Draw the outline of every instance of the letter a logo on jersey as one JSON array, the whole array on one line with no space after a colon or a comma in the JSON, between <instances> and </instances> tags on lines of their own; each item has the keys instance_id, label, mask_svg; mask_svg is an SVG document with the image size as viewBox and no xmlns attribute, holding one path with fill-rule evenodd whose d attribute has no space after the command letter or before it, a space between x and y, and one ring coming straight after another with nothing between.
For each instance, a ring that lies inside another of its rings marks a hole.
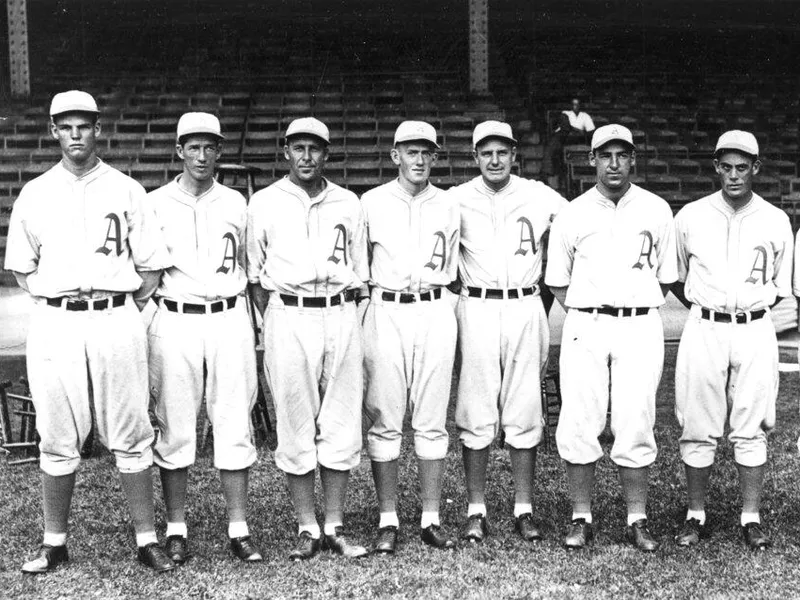
<instances>
[{"instance_id":1,"label":"letter a logo on jersey","mask_svg":"<svg viewBox=\"0 0 800 600\"><path fill-rule=\"evenodd\" d=\"M642 244L639 256L637 262L631 267L635 269L643 269L645 263L642 258L646 259L646 263L651 270L654 266L652 260L652 253L654 246L653 236L649 231L644 230L639 233L642 237Z\"/></svg>"},{"instance_id":2,"label":"letter a logo on jersey","mask_svg":"<svg viewBox=\"0 0 800 600\"><path fill-rule=\"evenodd\" d=\"M347 232L343 224L337 224L334 229L336 230L336 238L332 252L327 260L337 264L342 260L345 266L347 265L347 254L346 250L347 244ZM341 252L341 259L337 256L337 252Z\"/></svg>"},{"instance_id":3,"label":"letter a logo on jersey","mask_svg":"<svg viewBox=\"0 0 800 600\"><path fill-rule=\"evenodd\" d=\"M525 217L521 217L516 220L520 225L520 241L518 249L513 254L525 256L529 250L523 248L523 244L530 243L531 251L535 254L537 250L535 242L532 223ZM527 238L525 236L527 232Z\"/></svg>"},{"instance_id":4,"label":"letter a logo on jersey","mask_svg":"<svg viewBox=\"0 0 800 600\"><path fill-rule=\"evenodd\" d=\"M236 263L236 240L234 236L230 231L223 236L225 244L222 261L221 265L216 269L216 273L227 274L235 269ZM230 260L230 267L226 266Z\"/></svg>"},{"instance_id":5,"label":"letter a logo on jersey","mask_svg":"<svg viewBox=\"0 0 800 600\"><path fill-rule=\"evenodd\" d=\"M746 283L758 283L759 279L764 286L767 282L767 250L761 246L754 247L756 253L753 265L751 269L750 276L746 279ZM760 277L756 274L760 273Z\"/></svg>"},{"instance_id":6,"label":"letter a logo on jersey","mask_svg":"<svg viewBox=\"0 0 800 600\"><path fill-rule=\"evenodd\" d=\"M432 270L443 269L446 261L446 239L444 233L440 231L436 231L434 234L435 240L433 251L431 256L429 262L424 265L424 268L428 268ZM439 265L433 260L440 257L441 261ZM441 243L441 252L438 251Z\"/></svg>"},{"instance_id":7,"label":"letter a logo on jersey","mask_svg":"<svg viewBox=\"0 0 800 600\"><path fill-rule=\"evenodd\" d=\"M100 253L107 256L112 250L108 246L109 242L114 242L117 256L121 255L122 253L121 223L119 217L114 213L108 213L105 218L109 220L109 222L106 237L104 243L96 249L95 253Z\"/></svg>"}]
</instances>

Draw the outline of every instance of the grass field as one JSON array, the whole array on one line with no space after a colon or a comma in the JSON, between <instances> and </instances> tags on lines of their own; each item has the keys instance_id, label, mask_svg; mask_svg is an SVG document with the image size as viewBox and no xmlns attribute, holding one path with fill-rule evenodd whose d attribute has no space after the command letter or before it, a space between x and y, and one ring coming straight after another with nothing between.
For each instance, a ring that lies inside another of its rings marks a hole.
<instances>
[{"instance_id":1,"label":"grass field","mask_svg":"<svg viewBox=\"0 0 800 600\"><path fill-rule=\"evenodd\" d=\"M660 394L656 434L661 452L653 470L649 513L654 533L663 540L662 548L652 556L639 553L623 543L624 509L615 470L607 458L600 462L594 514L598 534L593 548L580 552L566 552L560 544L570 511L563 468L554 447L540 453L534 510L547 538L540 545L525 544L513 534L510 468L507 451L492 449L488 497L491 537L480 547L461 546L454 552L431 551L417 539L418 511L415 462L406 458L401 467L400 518L404 526L398 554L392 558L372 556L354 563L325 554L304 564L292 564L285 559L296 532L284 477L276 470L270 449L264 446L252 475L250 526L267 557L263 564L245 565L233 559L225 546L225 518L219 483L207 455L191 472L189 525L194 558L177 571L155 577L134 561L133 536L110 455L102 453L82 464L72 511L70 547L72 562L52 574L33 578L19 573L20 562L36 548L42 531L37 467L0 467L0 598L366 598L377 597L412 598L791 598L800 596L800 547L800 493L797 489L798 374L782 374L777 428L771 438L770 460L762 515L774 540L774 548L756 555L743 547L738 529L739 495L729 445L723 443L719 466L713 475L708 513L714 536L695 549L678 549L671 540L684 509L684 480L677 449L672 387L675 346L669 348ZM367 459L353 473L346 518L351 535L364 542L371 542L378 516ZM466 504L458 444L452 438L442 508L443 526L454 532L465 516ZM164 531L163 505L157 504L157 522Z\"/></svg>"}]
</instances>

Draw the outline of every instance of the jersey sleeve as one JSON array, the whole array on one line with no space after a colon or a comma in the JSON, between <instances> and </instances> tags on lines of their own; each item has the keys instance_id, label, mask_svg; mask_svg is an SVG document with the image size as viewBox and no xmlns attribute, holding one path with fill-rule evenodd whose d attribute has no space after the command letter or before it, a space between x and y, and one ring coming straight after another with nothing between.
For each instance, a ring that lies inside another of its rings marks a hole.
<instances>
[{"instance_id":1,"label":"jersey sleeve","mask_svg":"<svg viewBox=\"0 0 800 600\"><path fill-rule=\"evenodd\" d=\"M264 211L260 208L262 203L258 194L252 197L247 210L247 220L245 237L246 239L246 256L247 278L252 283L259 283L259 276L262 270L266 257L266 253L268 242L266 232L266 224L264 221Z\"/></svg>"},{"instance_id":2,"label":"jersey sleeve","mask_svg":"<svg viewBox=\"0 0 800 600\"><path fill-rule=\"evenodd\" d=\"M798 232L794 247L793 260L794 264L793 277L793 292L795 296L800 296L800 264L797 263L800 262L800 232Z\"/></svg>"},{"instance_id":3,"label":"jersey sleeve","mask_svg":"<svg viewBox=\"0 0 800 600\"><path fill-rule=\"evenodd\" d=\"M657 278L660 284L666 285L674 283L678 278L678 269L676 251L676 238L674 220L671 211L668 206L665 205L663 222L660 233L660 242L656 248L656 253L658 260Z\"/></svg>"},{"instance_id":4,"label":"jersey sleeve","mask_svg":"<svg viewBox=\"0 0 800 600\"><path fill-rule=\"evenodd\" d=\"M448 254L447 275L451 283L457 278L459 257L460 239L460 226L461 222L460 215L460 205L453 197L447 197L450 204L451 226L451 234L449 242Z\"/></svg>"},{"instance_id":5,"label":"jersey sleeve","mask_svg":"<svg viewBox=\"0 0 800 600\"><path fill-rule=\"evenodd\" d=\"M247 214L247 203L243 195L237 192L236 191L237 201L241 203L242 208L240 212L240 217L237 229L237 234L239 242L237 249L237 262L243 273L247 274L247 255L246 236Z\"/></svg>"},{"instance_id":6,"label":"jersey sleeve","mask_svg":"<svg viewBox=\"0 0 800 600\"><path fill-rule=\"evenodd\" d=\"M682 209L675 218L674 223L676 260L677 270L677 281L685 282L688 276L690 252L688 246L688 233L686 229L686 220L684 211Z\"/></svg>"},{"instance_id":7,"label":"jersey sleeve","mask_svg":"<svg viewBox=\"0 0 800 600\"><path fill-rule=\"evenodd\" d=\"M369 261L367 245L367 226L364 209L361 202L358 200L358 215L354 226L351 252L351 256L353 261L353 269L356 275L363 284L369 281L370 272L369 267Z\"/></svg>"},{"instance_id":8,"label":"jersey sleeve","mask_svg":"<svg viewBox=\"0 0 800 600\"><path fill-rule=\"evenodd\" d=\"M130 189L130 205L131 211L128 217L129 234L128 238L134 265L137 271L155 271L164 269L172 265L170 255L164 238L164 234L156 214L152 201L148 199L143 187L134 181Z\"/></svg>"},{"instance_id":9,"label":"jersey sleeve","mask_svg":"<svg viewBox=\"0 0 800 600\"><path fill-rule=\"evenodd\" d=\"M24 187L12 209L7 240L5 262L4 266L6 270L27 274L33 273L37 269L40 255L40 243L29 221L26 209L28 202L28 197Z\"/></svg>"},{"instance_id":10,"label":"jersey sleeve","mask_svg":"<svg viewBox=\"0 0 800 600\"><path fill-rule=\"evenodd\" d=\"M794 287L792 279L792 274L794 253L794 242L790 223L788 217L782 211L779 215L781 223L778 226L778 239L774 252L774 274L773 279L776 290L777 296L783 298L791 296Z\"/></svg>"},{"instance_id":11,"label":"jersey sleeve","mask_svg":"<svg viewBox=\"0 0 800 600\"><path fill-rule=\"evenodd\" d=\"M588 113L585 113L585 128L587 132L593 132L596 128L594 123L591 117Z\"/></svg>"},{"instance_id":12,"label":"jersey sleeve","mask_svg":"<svg viewBox=\"0 0 800 600\"><path fill-rule=\"evenodd\" d=\"M566 287L570 284L574 257L574 246L570 238L568 216L569 211L562 211L554 220L551 228L547 248L548 263L546 268L545 283L551 287Z\"/></svg>"}]
</instances>

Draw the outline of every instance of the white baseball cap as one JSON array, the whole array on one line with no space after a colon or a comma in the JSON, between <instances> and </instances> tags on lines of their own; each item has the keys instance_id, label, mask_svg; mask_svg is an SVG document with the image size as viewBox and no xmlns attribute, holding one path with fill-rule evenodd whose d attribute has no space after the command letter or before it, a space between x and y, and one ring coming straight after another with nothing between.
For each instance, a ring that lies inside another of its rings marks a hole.
<instances>
[{"instance_id":1,"label":"white baseball cap","mask_svg":"<svg viewBox=\"0 0 800 600\"><path fill-rule=\"evenodd\" d=\"M731 130L724 133L719 137L715 150L715 154L722 150L735 150L743 152L753 156L759 156L759 147L755 136L751 133L739 130Z\"/></svg>"},{"instance_id":2,"label":"white baseball cap","mask_svg":"<svg viewBox=\"0 0 800 600\"><path fill-rule=\"evenodd\" d=\"M493 120L489 120L478 124L475 128L473 134L473 148L476 148L480 142L490 137L499 137L510 141L516 145L517 141L513 136L512 130L509 124L502 122Z\"/></svg>"},{"instance_id":3,"label":"white baseball cap","mask_svg":"<svg viewBox=\"0 0 800 600\"><path fill-rule=\"evenodd\" d=\"M85 92L77 90L72 90L59 93L53 97L50 108L50 113L51 117L68 112L85 112L99 114L99 111L95 99L89 94Z\"/></svg>"},{"instance_id":4,"label":"white baseball cap","mask_svg":"<svg viewBox=\"0 0 800 600\"><path fill-rule=\"evenodd\" d=\"M185 136L193 134L207 134L215 136L221 139L225 139L221 132L220 120L215 116L211 114L202 112L190 112L182 115L178 121L177 130L177 137L179 140Z\"/></svg>"},{"instance_id":5,"label":"white baseball cap","mask_svg":"<svg viewBox=\"0 0 800 600\"><path fill-rule=\"evenodd\" d=\"M317 119L312 117L305 117L293 120L289 125L286 131L285 136L287 139L292 136L302 134L307 134L315 136L323 140L327 143L330 143L330 135L328 127L323 123Z\"/></svg>"},{"instance_id":6,"label":"white baseball cap","mask_svg":"<svg viewBox=\"0 0 800 600\"><path fill-rule=\"evenodd\" d=\"M632 132L627 127L617 124L609 124L596 129L592 137L591 144L591 152L612 141L620 141L626 143L635 149Z\"/></svg>"},{"instance_id":7,"label":"white baseball cap","mask_svg":"<svg viewBox=\"0 0 800 600\"><path fill-rule=\"evenodd\" d=\"M426 141L430 143L437 149L441 147L437 143L437 136L435 128L431 125L425 122L419 121L404 121L399 124L394 135L394 144L413 141Z\"/></svg>"}]
</instances>

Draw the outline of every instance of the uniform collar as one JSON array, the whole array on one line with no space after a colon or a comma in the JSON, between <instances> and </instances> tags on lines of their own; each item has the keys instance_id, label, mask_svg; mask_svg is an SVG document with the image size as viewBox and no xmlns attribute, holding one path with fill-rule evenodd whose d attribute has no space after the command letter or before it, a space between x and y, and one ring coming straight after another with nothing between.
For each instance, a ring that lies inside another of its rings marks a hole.
<instances>
[{"instance_id":1,"label":"uniform collar","mask_svg":"<svg viewBox=\"0 0 800 600\"><path fill-rule=\"evenodd\" d=\"M395 178L391 183L394 194L401 199L409 203L414 202L422 202L431 198L436 188L428 180L425 188L419 193L413 196L407 192L399 182L399 178Z\"/></svg>"},{"instance_id":2,"label":"uniform collar","mask_svg":"<svg viewBox=\"0 0 800 600\"><path fill-rule=\"evenodd\" d=\"M711 197L711 202L719 211L728 216L741 215L748 213L754 209L761 197L754 192L753 191L750 201L746 204L738 209L734 209L724 198L721 190L714 193Z\"/></svg>"},{"instance_id":3,"label":"uniform collar","mask_svg":"<svg viewBox=\"0 0 800 600\"><path fill-rule=\"evenodd\" d=\"M610 199L601 193L597 186L591 189L594 191L597 201L612 208L621 208L629 203L634 196L634 190L638 187L633 183L631 183L628 189L622 197L618 201L616 204Z\"/></svg>"},{"instance_id":4,"label":"uniform collar","mask_svg":"<svg viewBox=\"0 0 800 600\"><path fill-rule=\"evenodd\" d=\"M59 161L57 165L66 179L72 183L82 182L83 183L87 183L94 180L109 168L107 164L105 163L98 157L98 162L91 170L79 176L76 176L64 167L63 160Z\"/></svg>"},{"instance_id":5,"label":"uniform collar","mask_svg":"<svg viewBox=\"0 0 800 600\"><path fill-rule=\"evenodd\" d=\"M305 190L291 181L288 175L285 175L282 179L277 182L277 185L285 191L293 195L307 204L316 204L322 202L327 196L333 187L332 182L323 177L325 182L325 186L321 192L312 199Z\"/></svg>"},{"instance_id":6,"label":"uniform collar","mask_svg":"<svg viewBox=\"0 0 800 600\"><path fill-rule=\"evenodd\" d=\"M476 187L484 194L488 196L495 196L503 194L511 190L515 183L517 176L512 173L508 182L504 187L498 190L495 190L487 185L483 179L482 175L476 178L477 182Z\"/></svg>"},{"instance_id":7,"label":"uniform collar","mask_svg":"<svg viewBox=\"0 0 800 600\"><path fill-rule=\"evenodd\" d=\"M175 186L179 192L180 196L177 197L186 203L194 205L208 198L213 201L218 184L216 180L212 180L212 185L204 192L198 196L194 195L180 185L179 181L183 174L179 174L172 180L171 184Z\"/></svg>"}]
</instances>

